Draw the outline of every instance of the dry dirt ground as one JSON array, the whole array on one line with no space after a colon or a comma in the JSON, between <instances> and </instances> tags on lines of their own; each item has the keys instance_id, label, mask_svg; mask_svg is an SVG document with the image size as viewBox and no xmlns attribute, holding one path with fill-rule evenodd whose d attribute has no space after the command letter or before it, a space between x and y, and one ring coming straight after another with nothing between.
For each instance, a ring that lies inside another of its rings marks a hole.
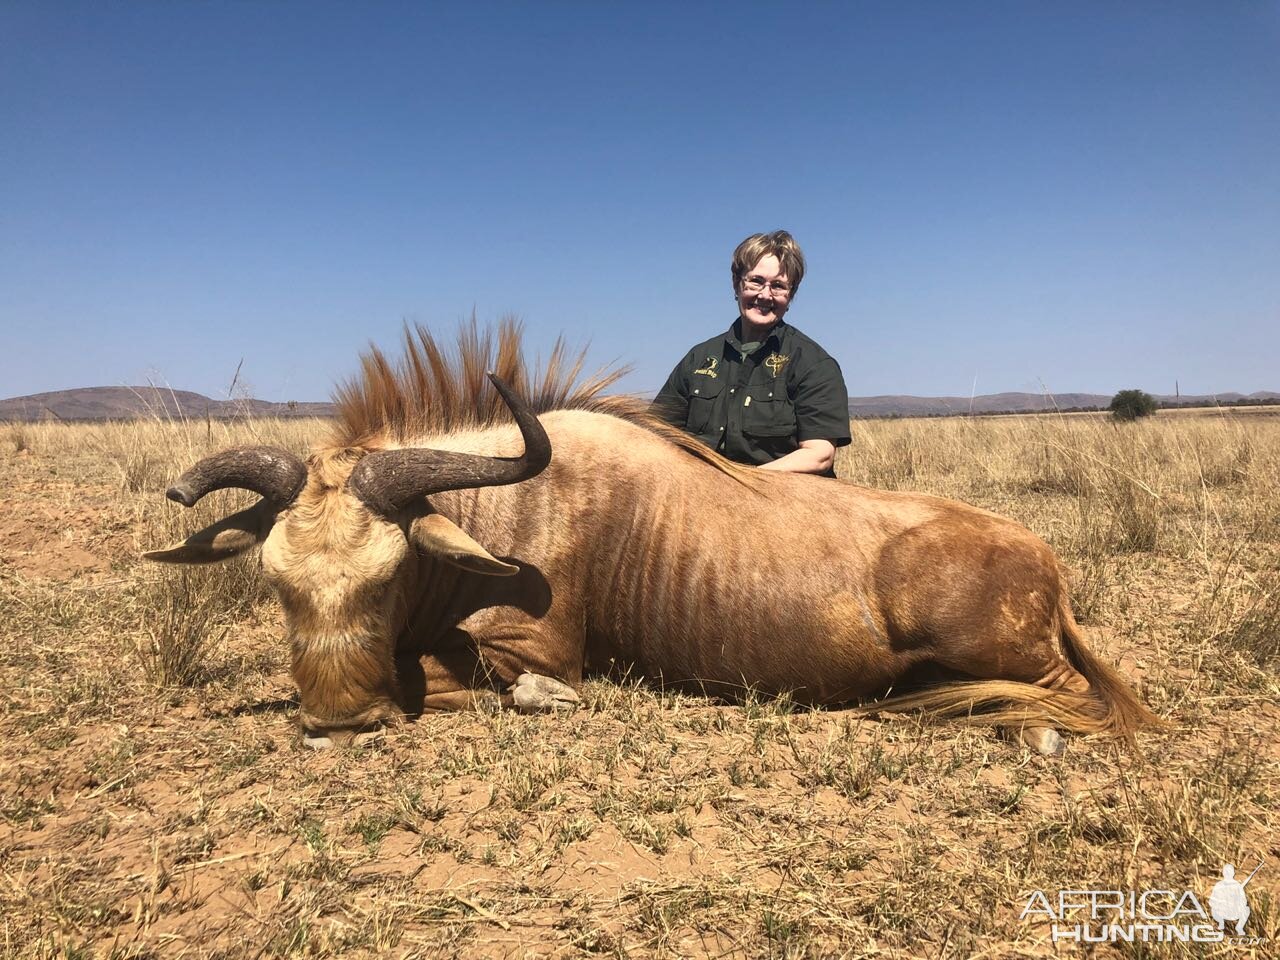
<instances>
[{"instance_id":1,"label":"dry dirt ground","mask_svg":"<svg viewBox=\"0 0 1280 960\"><path fill-rule=\"evenodd\" d=\"M278 610L251 561L187 573L141 564L137 554L211 518L185 516L161 496L167 481L204 451L247 438L305 449L310 424L0 427L0 955L19 957L641 956L796 957L1004 957L1074 955L1085 948L1051 941L1048 918L1020 915L1034 891L1191 889L1204 904L1224 862L1259 871L1250 886L1250 944L1153 943L1088 947L1090 952L1131 957L1280 956L1280 843L1277 656L1280 650L1280 418L1182 417L1121 428L1099 421L908 421L859 425L839 471L861 483L954 495L1013 516L1050 541L1072 568L1090 645L1120 666L1169 727L1143 735L1134 754L1104 740L1073 739L1064 758L1042 758L984 728L902 715L863 720L846 711L795 711L785 701L729 706L601 680L588 683L582 709L568 717L479 714L425 717L364 748L317 754L302 749Z\"/></svg>"}]
</instances>

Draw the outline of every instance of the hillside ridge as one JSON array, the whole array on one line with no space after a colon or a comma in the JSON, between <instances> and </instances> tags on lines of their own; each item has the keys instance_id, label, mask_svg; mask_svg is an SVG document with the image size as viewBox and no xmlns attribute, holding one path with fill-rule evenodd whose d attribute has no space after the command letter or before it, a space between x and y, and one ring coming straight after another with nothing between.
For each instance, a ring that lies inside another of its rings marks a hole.
<instances>
[{"instance_id":1,"label":"hillside ridge","mask_svg":"<svg viewBox=\"0 0 1280 960\"><path fill-rule=\"evenodd\" d=\"M0 421L151 419L230 419L260 417L326 417L334 415L334 404L320 401L275 402L246 398L216 400L192 391L146 386L108 386L67 389L0 400ZM849 398L850 417L913 417L1106 409L1110 395L1083 393L1048 394L1005 392L967 397L924 397L909 395L886 395ZM1280 392L1256 391L1247 395L1235 392L1212 395L1152 395L1165 406L1280 402Z\"/></svg>"}]
</instances>

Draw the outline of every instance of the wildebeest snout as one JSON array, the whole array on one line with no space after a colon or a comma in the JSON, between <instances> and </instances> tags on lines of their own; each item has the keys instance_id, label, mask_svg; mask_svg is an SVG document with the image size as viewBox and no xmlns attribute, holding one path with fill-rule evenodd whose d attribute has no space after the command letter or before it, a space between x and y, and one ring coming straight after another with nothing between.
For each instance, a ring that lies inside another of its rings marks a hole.
<instances>
[{"instance_id":1,"label":"wildebeest snout","mask_svg":"<svg viewBox=\"0 0 1280 960\"><path fill-rule=\"evenodd\" d=\"M302 731L304 745L314 750L324 750L336 747L357 747L383 738L392 719L382 720L356 727L337 727L327 728L303 726Z\"/></svg>"}]
</instances>

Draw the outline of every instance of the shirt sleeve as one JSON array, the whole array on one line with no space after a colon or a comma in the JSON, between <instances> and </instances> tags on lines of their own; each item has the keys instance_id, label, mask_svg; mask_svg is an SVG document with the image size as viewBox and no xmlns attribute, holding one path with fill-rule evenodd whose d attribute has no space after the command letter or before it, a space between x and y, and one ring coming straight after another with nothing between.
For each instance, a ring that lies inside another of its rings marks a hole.
<instances>
[{"instance_id":1,"label":"shirt sleeve","mask_svg":"<svg viewBox=\"0 0 1280 960\"><path fill-rule=\"evenodd\" d=\"M833 358L827 357L814 364L804 375L798 384L794 403L797 421L797 441L820 439L828 440L838 447L849 444L851 440L847 390L840 368Z\"/></svg>"},{"instance_id":2,"label":"shirt sleeve","mask_svg":"<svg viewBox=\"0 0 1280 960\"><path fill-rule=\"evenodd\" d=\"M685 429L688 419L689 394L687 369L689 365L689 357L685 356L676 366L650 405L649 412L663 420L681 429Z\"/></svg>"}]
</instances>

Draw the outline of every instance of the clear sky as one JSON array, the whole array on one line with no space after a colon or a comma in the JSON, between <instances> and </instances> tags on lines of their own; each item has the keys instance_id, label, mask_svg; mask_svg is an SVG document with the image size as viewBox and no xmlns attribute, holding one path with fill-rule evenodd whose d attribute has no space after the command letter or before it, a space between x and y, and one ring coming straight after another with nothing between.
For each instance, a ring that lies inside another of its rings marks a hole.
<instances>
[{"instance_id":1,"label":"clear sky","mask_svg":"<svg viewBox=\"0 0 1280 960\"><path fill-rule=\"evenodd\" d=\"M1173 392L1280 390L1280 3L1257 0L756 3L486 2L449 3L189 2L2 2L0 6L0 397L81 386L160 382L222 398L241 357L243 378L262 399L324 400L369 341L393 345L405 319L450 333L461 318L520 315L532 346L545 352L557 333L591 345L591 361L634 363L626 388L652 392L688 348L735 318L728 267L733 246L748 233L786 227L803 244L810 268L788 317L841 361L851 394L963 395L1011 390Z\"/></svg>"}]
</instances>

